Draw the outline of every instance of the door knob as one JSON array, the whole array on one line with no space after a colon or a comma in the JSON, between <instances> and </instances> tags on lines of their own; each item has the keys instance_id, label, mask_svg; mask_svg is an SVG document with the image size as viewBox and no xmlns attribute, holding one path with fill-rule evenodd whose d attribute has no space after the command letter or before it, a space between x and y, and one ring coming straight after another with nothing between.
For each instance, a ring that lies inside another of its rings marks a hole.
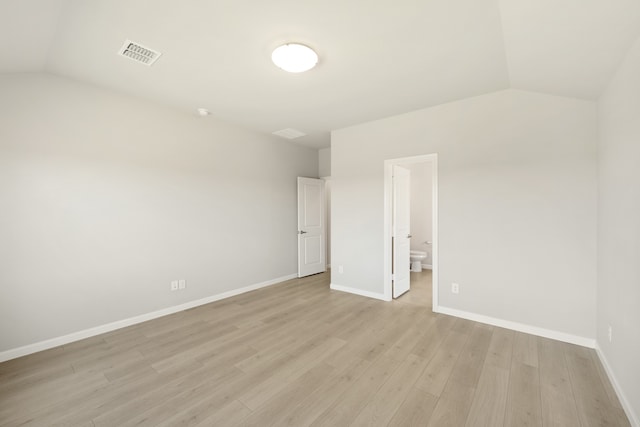
<instances>
[{"instance_id":1,"label":"door knob","mask_svg":"<svg viewBox=\"0 0 640 427\"><path fill-rule=\"evenodd\" d=\"M412 236L413 235L409 234L408 233L407 238L411 238Z\"/></svg>"},{"instance_id":2,"label":"door knob","mask_svg":"<svg viewBox=\"0 0 640 427\"><path fill-rule=\"evenodd\" d=\"M305 234L308 232L304 231L299 231L299 234Z\"/></svg>"}]
</instances>

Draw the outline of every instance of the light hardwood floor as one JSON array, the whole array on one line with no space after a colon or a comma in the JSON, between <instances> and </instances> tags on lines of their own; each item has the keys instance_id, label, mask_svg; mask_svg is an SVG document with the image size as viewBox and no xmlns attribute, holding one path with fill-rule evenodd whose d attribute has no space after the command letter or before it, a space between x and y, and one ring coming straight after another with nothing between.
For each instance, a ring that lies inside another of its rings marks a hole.
<instances>
[{"instance_id":1,"label":"light hardwood floor","mask_svg":"<svg viewBox=\"0 0 640 427\"><path fill-rule=\"evenodd\" d=\"M330 290L328 273L295 280L0 364L0 425L128 426L132 425L285 426L625 426L629 424L593 350L430 312L430 272L412 273L412 291L398 300L388 303Z\"/></svg>"}]
</instances>

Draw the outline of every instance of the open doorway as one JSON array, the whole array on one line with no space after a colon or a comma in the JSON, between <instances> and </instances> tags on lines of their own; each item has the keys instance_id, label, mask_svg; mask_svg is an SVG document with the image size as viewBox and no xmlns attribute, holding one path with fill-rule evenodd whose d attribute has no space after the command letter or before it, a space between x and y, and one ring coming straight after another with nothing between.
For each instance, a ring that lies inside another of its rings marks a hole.
<instances>
[{"instance_id":1,"label":"open doorway","mask_svg":"<svg viewBox=\"0 0 640 427\"><path fill-rule=\"evenodd\" d=\"M438 307L438 257L437 178L437 154L424 155L404 158L385 160L384 165L385 178L384 183L385 192L384 213L384 285L385 299L390 300L394 297L394 279L404 277L405 269L411 269L409 255L403 253L400 259L395 249L402 248L402 239L406 237L411 239L410 250L418 250L426 255L422 260L420 255L414 264L414 272L410 273L412 284L416 283L415 292L411 295L411 289L400 298L421 301L434 307ZM412 197L427 197L431 200L420 200L421 207L417 210L419 217L411 220L410 230L405 237L405 231L401 231L402 235L396 240L393 235L400 232L394 224L394 215L397 215L397 203L402 203L402 197L397 197L400 191L394 177L394 170L398 171L398 167L412 171L410 180L414 189ZM425 292L427 284L430 292L430 298L418 294ZM417 268L416 262L420 263L421 271ZM430 222L427 227L426 221ZM429 208L429 212L424 211ZM398 284L404 286L402 282Z\"/></svg>"}]
</instances>

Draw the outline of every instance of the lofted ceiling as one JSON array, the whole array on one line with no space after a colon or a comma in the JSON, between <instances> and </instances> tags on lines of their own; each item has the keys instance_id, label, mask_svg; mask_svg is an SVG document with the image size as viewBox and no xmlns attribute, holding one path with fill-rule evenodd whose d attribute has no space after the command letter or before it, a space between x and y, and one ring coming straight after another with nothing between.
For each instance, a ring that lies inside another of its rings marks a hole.
<instances>
[{"instance_id":1,"label":"lofted ceiling","mask_svg":"<svg viewBox=\"0 0 640 427\"><path fill-rule=\"evenodd\" d=\"M0 0L0 73L47 72L84 81L196 113L197 107L207 108L217 118L265 133L291 127L308 134L294 141L315 148L330 146L330 130L498 90L513 88L595 100L636 38L640 35L640 0L271 0ZM321 58L317 67L307 73L289 74L275 67L270 60L271 50L286 42L300 42L314 48ZM163 53L154 66L148 67L116 55L126 38Z\"/></svg>"}]
</instances>

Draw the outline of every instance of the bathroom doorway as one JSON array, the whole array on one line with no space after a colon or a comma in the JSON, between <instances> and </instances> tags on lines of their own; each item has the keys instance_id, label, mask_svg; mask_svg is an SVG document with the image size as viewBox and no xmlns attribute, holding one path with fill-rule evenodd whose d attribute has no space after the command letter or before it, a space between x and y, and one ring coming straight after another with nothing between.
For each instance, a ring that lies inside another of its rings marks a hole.
<instances>
[{"instance_id":1,"label":"bathroom doorway","mask_svg":"<svg viewBox=\"0 0 640 427\"><path fill-rule=\"evenodd\" d=\"M384 165L385 178L384 183L385 196L384 207L384 258L385 262L384 273L385 299L391 300L393 296L394 282L397 271L394 273L394 217L395 207L394 180L393 176L394 166L399 166L411 170L411 198L413 202L410 235L411 233L411 250L424 253L414 257L414 271L410 273L411 288L399 299L404 302L417 303L423 305L430 305L435 309L438 305L438 256L437 179L437 153L411 157L385 160ZM400 263L402 268L409 266L409 258L404 264Z\"/></svg>"}]
</instances>

